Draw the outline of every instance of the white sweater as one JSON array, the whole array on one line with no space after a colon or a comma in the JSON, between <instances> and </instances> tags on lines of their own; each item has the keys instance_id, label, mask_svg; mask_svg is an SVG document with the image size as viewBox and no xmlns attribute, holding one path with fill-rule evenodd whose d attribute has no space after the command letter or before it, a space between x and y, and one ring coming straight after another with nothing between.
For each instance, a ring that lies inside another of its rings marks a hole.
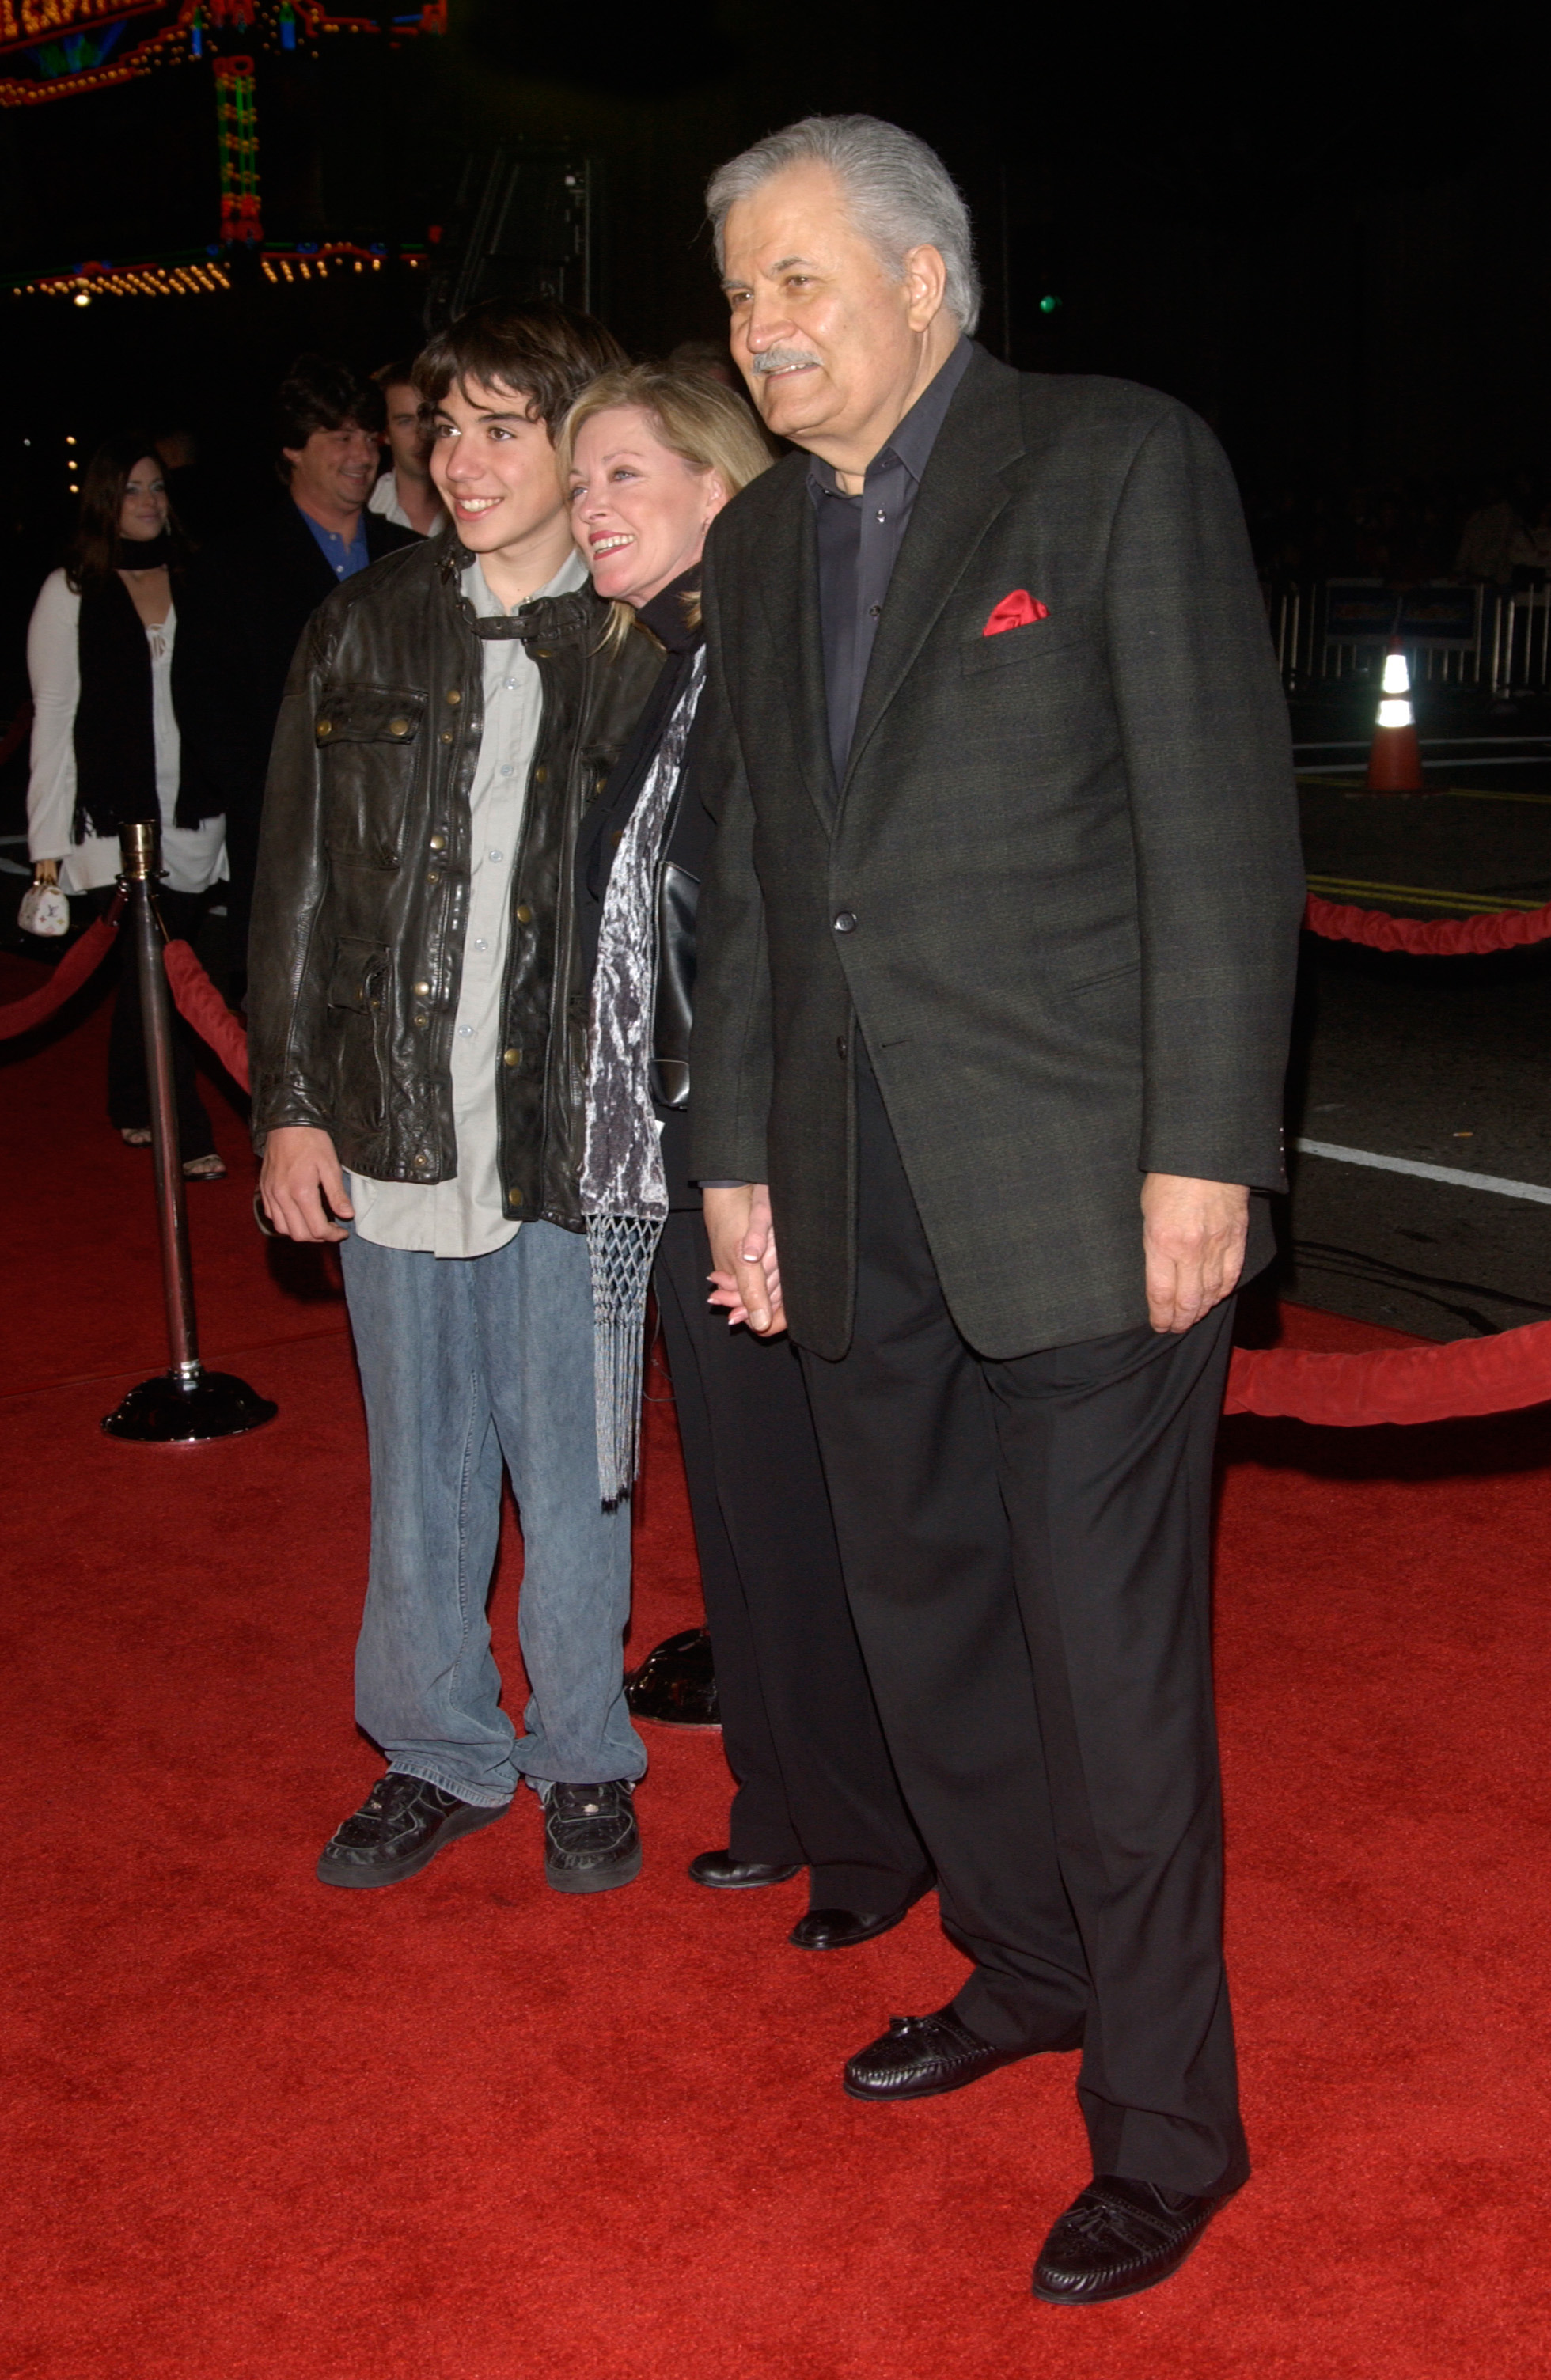
<instances>
[{"instance_id":1,"label":"white sweater","mask_svg":"<svg viewBox=\"0 0 1551 2380\"><path fill-rule=\"evenodd\" d=\"M60 884L67 892L79 893L111 884L120 870L117 837L96 835L71 840L78 783L72 734L79 691L79 600L61 568L45 579L32 613L28 638L28 663L34 708L27 809L30 857L58 861ZM146 630L151 654L156 783L162 817L162 851L166 881L174 891L197 893L227 877L224 819L212 819L190 830L174 823L180 766L179 733L172 701L170 676L176 613L170 610L165 622Z\"/></svg>"}]
</instances>

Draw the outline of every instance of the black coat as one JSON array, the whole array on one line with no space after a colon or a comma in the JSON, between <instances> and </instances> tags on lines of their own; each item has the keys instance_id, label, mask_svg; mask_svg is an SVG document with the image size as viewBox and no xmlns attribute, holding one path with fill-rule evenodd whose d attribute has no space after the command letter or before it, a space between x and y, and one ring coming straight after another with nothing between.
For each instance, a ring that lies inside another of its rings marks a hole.
<instances>
[{"instance_id":1,"label":"black coat","mask_svg":"<svg viewBox=\"0 0 1551 2380\"><path fill-rule=\"evenodd\" d=\"M603 903L615 854L695 656L704 643L703 630L686 625L683 598L700 581L698 565L641 609L639 620L666 650L661 670L632 736L622 751L596 810L590 814L578 843L576 899L579 936L589 983L596 962ZM699 887L715 825L698 789L699 719L686 746L677 797L659 860L677 872L679 894L678 959L694 986L693 922L685 916ZM698 1210L701 1194L691 1176L689 1110L654 1101L662 1130L661 1148L671 1208ZM659 976L663 964L660 934Z\"/></svg>"},{"instance_id":2,"label":"black coat","mask_svg":"<svg viewBox=\"0 0 1551 2380\"><path fill-rule=\"evenodd\" d=\"M793 1335L823 1355L842 1354L851 1337L854 1185L852 1038L860 1025L951 1314L974 1348L999 1358L1142 1327L1147 1320L1138 1193L1146 1171L1282 1187L1281 1098L1303 882L1286 713L1232 478L1211 432L1173 400L1122 382L1018 375L978 350L953 398L924 475L882 613L843 783L836 786L829 750L807 456L798 452L756 480L712 524L703 573L709 652L699 782L720 821L701 901L693 1163L698 1175L769 1181ZM991 611L1019 589L1048 616L988 638ZM1270 1254L1264 1200L1252 1219L1251 1266Z\"/></svg>"},{"instance_id":3,"label":"black coat","mask_svg":"<svg viewBox=\"0 0 1551 2380\"><path fill-rule=\"evenodd\" d=\"M186 800L204 803L203 815L224 811L229 821L256 830L271 746L290 665L309 617L341 583L290 496L278 496L248 524L213 543L192 564L181 601L175 659ZM397 549L419 542L415 533L368 512L363 514L369 557L373 564Z\"/></svg>"}]
</instances>

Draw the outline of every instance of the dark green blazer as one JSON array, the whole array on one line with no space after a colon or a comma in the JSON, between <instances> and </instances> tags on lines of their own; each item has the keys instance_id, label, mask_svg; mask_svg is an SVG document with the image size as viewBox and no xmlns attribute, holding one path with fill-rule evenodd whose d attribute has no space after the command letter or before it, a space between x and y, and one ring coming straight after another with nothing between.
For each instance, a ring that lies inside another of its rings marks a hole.
<instances>
[{"instance_id":1,"label":"dark green blazer","mask_svg":"<svg viewBox=\"0 0 1551 2380\"><path fill-rule=\"evenodd\" d=\"M1138 1191L1148 1170L1283 1188L1282 1089L1303 883L1286 711L1231 473L1211 432L1174 400L1120 381L1019 375L976 349L927 466L884 608L843 783L830 762L819 635L815 527L803 453L751 483L712 526L704 582L709 658L702 783L719 825L701 902L693 1082L694 1163L698 1177L769 1180L793 1335L821 1355L842 1354L851 1337L854 1231L853 1035L863 1033L952 1316L974 1348L1000 1358L1112 1333L1146 1322ZM988 615L1021 589L1047 617L987 637ZM1251 1268L1271 1253L1263 1197L1253 1202Z\"/></svg>"}]
</instances>

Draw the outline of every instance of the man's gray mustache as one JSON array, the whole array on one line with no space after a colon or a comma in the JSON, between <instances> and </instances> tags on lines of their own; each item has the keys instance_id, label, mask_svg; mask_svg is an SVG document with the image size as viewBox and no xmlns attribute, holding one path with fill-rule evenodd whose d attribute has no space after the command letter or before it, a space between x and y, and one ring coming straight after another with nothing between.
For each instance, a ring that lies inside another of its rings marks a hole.
<instances>
[{"instance_id":1,"label":"man's gray mustache","mask_svg":"<svg viewBox=\"0 0 1551 2380\"><path fill-rule=\"evenodd\" d=\"M752 369L757 376L795 367L819 367L819 358L808 352L795 348L778 347L767 350L752 358Z\"/></svg>"}]
</instances>

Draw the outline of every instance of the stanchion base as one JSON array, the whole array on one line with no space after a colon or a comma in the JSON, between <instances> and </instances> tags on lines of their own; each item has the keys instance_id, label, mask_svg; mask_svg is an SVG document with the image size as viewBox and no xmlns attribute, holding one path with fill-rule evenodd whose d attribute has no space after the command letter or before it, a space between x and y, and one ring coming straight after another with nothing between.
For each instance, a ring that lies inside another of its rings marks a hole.
<instances>
[{"instance_id":1,"label":"stanchion base","mask_svg":"<svg viewBox=\"0 0 1551 2380\"><path fill-rule=\"evenodd\" d=\"M152 1443L186 1443L226 1438L249 1431L273 1419L279 1408L235 1376L206 1372L190 1384L170 1371L139 1383L101 1424L105 1433L129 1440Z\"/></svg>"}]
</instances>

